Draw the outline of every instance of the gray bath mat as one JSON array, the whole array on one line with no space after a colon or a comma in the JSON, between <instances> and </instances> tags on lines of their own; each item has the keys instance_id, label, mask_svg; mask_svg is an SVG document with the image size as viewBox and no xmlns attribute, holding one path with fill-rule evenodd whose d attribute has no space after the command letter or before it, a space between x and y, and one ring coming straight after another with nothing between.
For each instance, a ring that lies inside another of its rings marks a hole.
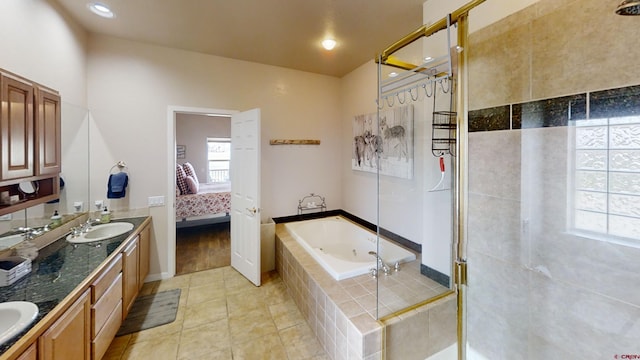
<instances>
[{"instance_id":1,"label":"gray bath mat","mask_svg":"<svg viewBox=\"0 0 640 360\"><path fill-rule=\"evenodd\" d=\"M115 336L121 336L173 322L176 317L181 291L180 289L174 289L152 294L138 297L134 302L129 313Z\"/></svg>"}]
</instances>

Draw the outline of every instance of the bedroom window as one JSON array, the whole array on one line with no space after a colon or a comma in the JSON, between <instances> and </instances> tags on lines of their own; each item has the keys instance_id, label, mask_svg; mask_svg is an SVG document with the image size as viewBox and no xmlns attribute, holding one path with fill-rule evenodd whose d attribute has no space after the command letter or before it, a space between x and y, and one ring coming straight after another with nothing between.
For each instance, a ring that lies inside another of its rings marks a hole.
<instances>
[{"instance_id":1,"label":"bedroom window","mask_svg":"<svg viewBox=\"0 0 640 360\"><path fill-rule=\"evenodd\" d=\"M629 244L637 247L640 242L640 118L634 116L586 120L576 122L575 135L575 157L573 203L573 231L585 236L606 241Z\"/></svg>"},{"instance_id":2,"label":"bedroom window","mask_svg":"<svg viewBox=\"0 0 640 360\"><path fill-rule=\"evenodd\" d=\"M229 180L230 150L230 138L208 138L207 141L208 179L208 183L221 183L230 181Z\"/></svg>"}]
</instances>

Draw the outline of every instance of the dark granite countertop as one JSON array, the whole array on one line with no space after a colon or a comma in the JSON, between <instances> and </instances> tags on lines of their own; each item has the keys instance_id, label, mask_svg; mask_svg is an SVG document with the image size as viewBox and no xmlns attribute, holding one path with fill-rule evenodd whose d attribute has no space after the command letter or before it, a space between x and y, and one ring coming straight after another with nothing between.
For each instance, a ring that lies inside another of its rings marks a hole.
<instances>
[{"instance_id":1,"label":"dark granite countertop","mask_svg":"<svg viewBox=\"0 0 640 360\"><path fill-rule=\"evenodd\" d=\"M32 328L94 271L108 258L148 217L138 217L114 220L111 222L129 222L134 224L134 229L119 236L106 240L84 244L72 244L66 241L66 236L59 239L39 251L38 257L33 261L31 273L10 286L0 288L0 302L15 301L28 301L36 304L39 309L39 313L35 321L25 330L6 343L0 346L0 355L4 354L10 347Z\"/></svg>"}]
</instances>

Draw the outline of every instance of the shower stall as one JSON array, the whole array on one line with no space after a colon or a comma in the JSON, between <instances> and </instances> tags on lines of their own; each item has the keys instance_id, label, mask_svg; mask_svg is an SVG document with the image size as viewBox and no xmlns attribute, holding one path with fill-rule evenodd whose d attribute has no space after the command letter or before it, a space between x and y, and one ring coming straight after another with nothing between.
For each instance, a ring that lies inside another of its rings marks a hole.
<instances>
[{"instance_id":1,"label":"shower stall","mask_svg":"<svg viewBox=\"0 0 640 360\"><path fill-rule=\"evenodd\" d=\"M475 18L472 10L483 1L472 1L433 28L424 27L393 44L379 58L378 134L389 144L382 148L378 181L378 223L381 237L386 230L409 239L421 239L420 265L406 264L406 276L378 277L378 318L386 324L386 355L404 345L410 348L400 359L428 343L443 349L446 343L435 341L433 334L447 330L451 317L440 317L440 326L430 326L418 341L400 342L402 331L394 331L395 318L409 319L425 307L454 295L458 359L498 359L635 358L640 352L640 262L640 140L640 75L626 66L640 56L638 19L617 16L637 11L637 1L623 1L616 11L617 1L585 0L541 0L468 35L468 24ZM437 295L404 299L401 293L416 272L439 284ZM407 159L412 161L413 171L405 178L389 172L405 157L397 152L401 131L393 126L413 127ZM446 38L444 55L451 54L450 67L432 69L439 54L433 51L439 38ZM634 47L619 39L619 35L632 33ZM601 76L606 69L619 69Z\"/></svg>"}]
</instances>

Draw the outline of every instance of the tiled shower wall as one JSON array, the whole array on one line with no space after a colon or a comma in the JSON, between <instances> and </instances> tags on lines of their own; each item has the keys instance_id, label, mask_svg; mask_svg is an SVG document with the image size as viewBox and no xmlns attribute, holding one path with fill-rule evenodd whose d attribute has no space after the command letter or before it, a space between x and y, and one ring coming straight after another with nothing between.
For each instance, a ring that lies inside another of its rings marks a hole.
<instances>
[{"instance_id":1,"label":"tiled shower wall","mask_svg":"<svg viewBox=\"0 0 640 360\"><path fill-rule=\"evenodd\" d=\"M530 7L471 35L469 49L470 94L469 177L469 244L468 341L472 350L488 359L600 359L640 353L640 248L573 235L569 230L573 180L572 173L576 125L585 118L640 115L639 94L640 75L626 66L640 57L640 18L622 18L613 12L619 1L601 0L543 0ZM634 175L626 191L634 194L639 189L640 179Z\"/></svg>"}]
</instances>

